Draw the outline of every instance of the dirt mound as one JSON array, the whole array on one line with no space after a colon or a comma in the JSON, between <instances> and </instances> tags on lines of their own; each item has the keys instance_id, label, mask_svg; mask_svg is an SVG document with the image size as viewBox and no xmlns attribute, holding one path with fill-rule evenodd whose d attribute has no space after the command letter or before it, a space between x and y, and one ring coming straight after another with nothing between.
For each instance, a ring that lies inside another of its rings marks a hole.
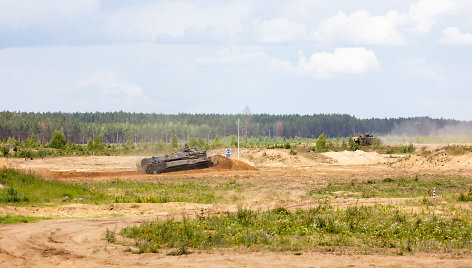
<instances>
[{"instance_id":1,"label":"dirt mound","mask_svg":"<svg viewBox=\"0 0 472 268\"><path fill-rule=\"evenodd\" d=\"M333 159L334 164L339 165L371 165L381 163L383 163L387 161L385 157L375 152L365 152L361 150L355 151L331 152L322 153L323 155Z\"/></svg>"},{"instance_id":2,"label":"dirt mound","mask_svg":"<svg viewBox=\"0 0 472 268\"><path fill-rule=\"evenodd\" d=\"M463 155L451 155L444 151L439 151L433 154L425 156L419 155L411 155L404 158L394 163L390 163L390 167L408 169L435 169L439 168L444 169L470 169L472 164L472 153L467 153Z\"/></svg>"},{"instance_id":3,"label":"dirt mound","mask_svg":"<svg viewBox=\"0 0 472 268\"><path fill-rule=\"evenodd\" d=\"M242 161L237 160L233 160L229 158L225 157L221 155L216 155L211 157L211 160L214 164L214 166L220 169L237 170L257 170L256 168Z\"/></svg>"},{"instance_id":4,"label":"dirt mound","mask_svg":"<svg viewBox=\"0 0 472 268\"><path fill-rule=\"evenodd\" d=\"M300 154L296 155L290 154L290 150L286 149L272 149L254 150L246 149L241 151L241 158L246 162L256 166L265 167L308 167L320 165L318 161L308 158Z\"/></svg>"}]
</instances>

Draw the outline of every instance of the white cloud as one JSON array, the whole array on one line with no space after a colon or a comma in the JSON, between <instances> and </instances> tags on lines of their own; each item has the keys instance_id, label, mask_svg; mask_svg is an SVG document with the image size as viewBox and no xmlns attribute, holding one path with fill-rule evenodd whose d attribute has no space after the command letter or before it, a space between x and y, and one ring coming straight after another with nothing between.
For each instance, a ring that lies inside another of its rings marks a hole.
<instances>
[{"instance_id":1,"label":"white cloud","mask_svg":"<svg viewBox=\"0 0 472 268\"><path fill-rule=\"evenodd\" d=\"M420 0L411 6L408 14L409 18L414 25L413 31L420 33L425 33L429 32L430 28L436 23L437 17L445 13L457 10L459 6L458 2L455 0Z\"/></svg>"},{"instance_id":2,"label":"white cloud","mask_svg":"<svg viewBox=\"0 0 472 268\"><path fill-rule=\"evenodd\" d=\"M100 0L69 0L65 1L61 0L43 0L39 1L35 0L7 1L3 0L0 3L0 29L6 30L10 29L15 30L19 30L30 27L46 26L59 26L61 25L56 25L59 21L66 20L87 14L90 15L97 11L100 7Z\"/></svg>"},{"instance_id":3,"label":"white cloud","mask_svg":"<svg viewBox=\"0 0 472 268\"><path fill-rule=\"evenodd\" d=\"M183 37L187 31L210 31L216 36L222 38L230 36L240 31L243 26L242 19L248 10L248 6L244 4L237 4L222 6L210 6L198 7L188 3L172 2L159 2L137 7L126 7L118 10L108 15L105 22L105 28L111 35L125 38L151 41L155 39L157 35L164 34L174 38L179 37Z\"/></svg>"},{"instance_id":4,"label":"white cloud","mask_svg":"<svg viewBox=\"0 0 472 268\"><path fill-rule=\"evenodd\" d=\"M327 20L320 25L315 33L316 39L320 40L339 41L359 44L390 45L401 45L405 43L403 36L398 30L397 27L405 22L405 16L400 14L396 11L390 11L384 16L373 16L367 11L361 10L347 15L343 12L340 12Z\"/></svg>"},{"instance_id":5,"label":"white cloud","mask_svg":"<svg viewBox=\"0 0 472 268\"><path fill-rule=\"evenodd\" d=\"M140 86L135 84L130 83L126 77L119 77L116 73L108 71L97 71L90 77L80 84L79 86L84 87L90 86L99 88L105 95L110 96L117 98L124 98L128 100L132 100L138 97L142 97L142 90Z\"/></svg>"},{"instance_id":6,"label":"white cloud","mask_svg":"<svg viewBox=\"0 0 472 268\"><path fill-rule=\"evenodd\" d=\"M256 23L255 28L256 35L258 40L263 43L278 43L289 42L294 41L300 38L304 38L306 34L306 30L304 25L284 18L277 18L279 19L268 20Z\"/></svg>"},{"instance_id":7,"label":"white cloud","mask_svg":"<svg viewBox=\"0 0 472 268\"><path fill-rule=\"evenodd\" d=\"M350 74L362 74L371 71L375 71L380 69L380 64L374 52L371 50L366 49L362 47L357 47L353 48L336 48L333 53L327 53L325 52L312 54L309 60L305 60L305 56L301 55L298 65L293 68L294 72L304 75L308 75L322 79L331 78L337 75Z\"/></svg>"},{"instance_id":8,"label":"white cloud","mask_svg":"<svg viewBox=\"0 0 472 268\"><path fill-rule=\"evenodd\" d=\"M454 27L447 27L442 33L441 40L440 38L440 43L447 44L472 45L472 34L470 33L462 33L458 28Z\"/></svg>"},{"instance_id":9,"label":"white cloud","mask_svg":"<svg viewBox=\"0 0 472 268\"><path fill-rule=\"evenodd\" d=\"M459 0L419 0L410 6L408 12L400 12L396 10L392 10L383 15L373 15L365 10L360 10L347 14L341 11L321 23L314 33L315 39L323 41L336 42L344 42L354 44L389 45L402 45L406 44L403 32L408 31L424 34L429 32L431 28L442 15L456 11L463 5Z\"/></svg>"},{"instance_id":10,"label":"white cloud","mask_svg":"<svg viewBox=\"0 0 472 268\"><path fill-rule=\"evenodd\" d=\"M328 79L340 75L357 75L372 71L376 71L380 69L380 64L374 52L363 47L345 48L336 48L333 53L322 52L312 54L308 60L301 53L298 63L294 64L288 61L278 59L270 56L260 51L249 49L249 50L238 47L234 47L220 51L216 58L210 58L202 59L198 62L205 65L236 66L240 67L253 66L260 66L278 69L288 73L304 76L309 76L318 79Z\"/></svg>"}]
</instances>

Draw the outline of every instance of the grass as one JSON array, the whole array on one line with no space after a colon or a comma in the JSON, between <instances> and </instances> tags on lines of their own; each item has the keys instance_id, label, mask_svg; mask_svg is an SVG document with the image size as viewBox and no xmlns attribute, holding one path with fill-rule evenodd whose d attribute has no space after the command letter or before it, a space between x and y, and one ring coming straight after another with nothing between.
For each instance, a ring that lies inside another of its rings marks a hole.
<instances>
[{"instance_id":1,"label":"grass","mask_svg":"<svg viewBox=\"0 0 472 268\"><path fill-rule=\"evenodd\" d=\"M199 183L192 182L176 183L146 182L115 181L109 182L91 185L93 190L106 192L112 197L112 202L119 203L156 203L181 202L206 203L204 204L213 203L217 199L213 187Z\"/></svg>"},{"instance_id":2,"label":"grass","mask_svg":"<svg viewBox=\"0 0 472 268\"><path fill-rule=\"evenodd\" d=\"M12 169L0 169L0 183L6 187L0 190L0 204L26 205L31 204L84 203L159 203L176 202L213 203L219 198L216 194L217 190L221 192L227 189L232 189L240 185L235 182L223 182L214 186L208 185L204 182L163 183L157 182L140 182L118 181L94 183L83 183L65 182L44 179L38 176L25 174L19 171Z\"/></svg>"},{"instance_id":3,"label":"grass","mask_svg":"<svg viewBox=\"0 0 472 268\"><path fill-rule=\"evenodd\" d=\"M346 197L357 197L360 195L365 198L372 198L376 197L385 198L413 198L425 196L431 196L433 188L436 187L436 195L446 196L455 194L464 190L464 185L472 185L472 178L443 175L431 175L425 174L408 177L402 177L378 179L373 179L362 181L350 180L352 181L339 181L331 182L326 185L321 184L315 186L307 192L307 196L318 199L334 196L333 192L342 191L351 192L351 195L346 195Z\"/></svg>"},{"instance_id":4,"label":"grass","mask_svg":"<svg viewBox=\"0 0 472 268\"><path fill-rule=\"evenodd\" d=\"M122 230L121 234L126 237L136 239L139 253L156 251L161 248L178 248L186 247L200 249L224 248L241 246L251 248L263 248L276 251L295 251L317 247L335 246L344 247L357 247L369 249L396 249L402 251L434 251L447 249L451 250L468 251L472 249L470 242L472 230L472 220L471 215L454 212L450 215L438 216L431 211L419 213L407 213L392 205L385 205L350 207L343 209L336 209L326 204L312 209L291 212L284 208L266 211L253 211L241 209L236 212L221 216L200 217L193 219L173 220L175 219L149 221L137 226L128 227Z\"/></svg>"},{"instance_id":5,"label":"grass","mask_svg":"<svg viewBox=\"0 0 472 268\"><path fill-rule=\"evenodd\" d=\"M0 225L14 224L23 223L35 222L40 220L47 219L51 219L47 217L31 217L19 215L7 215L5 216L0 216Z\"/></svg>"},{"instance_id":6,"label":"grass","mask_svg":"<svg viewBox=\"0 0 472 268\"><path fill-rule=\"evenodd\" d=\"M52 180L47 180L34 175L30 175L11 169L0 169L0 183L7 187L0 190L0 204L25 204L38 203L61 202L68 200L72 201L76 198L82 198L87 202L100 202L106 199L105 193L91 190L83 184L63 182Z\"/></svg>"}]
</instances>

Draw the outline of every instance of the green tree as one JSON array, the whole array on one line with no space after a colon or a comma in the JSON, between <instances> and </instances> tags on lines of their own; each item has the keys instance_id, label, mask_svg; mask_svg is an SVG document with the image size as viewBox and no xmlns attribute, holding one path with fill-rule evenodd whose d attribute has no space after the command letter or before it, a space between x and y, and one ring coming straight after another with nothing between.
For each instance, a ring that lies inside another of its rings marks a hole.
<instances>
[{"instance_id":1,"label":"green tree","mask_svg":"<svg viewBox=\"0 0 472 268\"><path fill-rule=\"evenodd\" d=\"M360 147L359 144L356 143L352 137L349 137L349 148L352 152L353 151L359 150Z\"/></svg>"},{"instance_id":2,"label":"green tree","mask_svg":"<svg viewBox=\"0 0 472 268\"><path fill-rule=\"evenodd\" d=\"M103 136L102 134L98 134L95 138L95 140L94 145L95 149L99 150L103 150L105 148L103 140Z\"/></svg>"},{"instance_id":3,"label":"green tree","mask_svg":"<svg viewBox=\"0 0 472 268\"><path fill-rule=\"evenodd\" d=\"M325 152L326 150L327 141L326 137L324 133L320 134L316 141L316 151L319 152Z\"/></svg>"},{"instance_id":4,"label":"green tree","mask_svg":"<svg viewBox=\"0 0 472 268\"><path fill-rule=\"evenodd\" d=\"M173 148L177 148L178 146L178 140L176 135L174 135L176 134L172 135L171 142L171 147Z\"/></svg>"},{"instance_id":5,"label":"green tree","mask_svg":"<svg viewBox=\"0 0 472 268\"><path fill-rule=\"evenodd\" d=\"M216 147L222 145L222 143L219 137L219 135L216 135L214 141L213 145Z\"/></svg>"},{"instance_id":6,"label":"green tree","mask_svg":"<svg viewBox=\"0 0 472 268\"><path fill-rule=\"evenodd\" d=\"M93 142L92 138L89 138L87 144L87 150L91 151L94 150L95 146L94 142Z\"/></svg>"},{"instance_id":7,"label":"green tree","mask_svg":"<svg viewBox=\"0 0 472 268\"><path fill-rule=\"evenodd\" d=\"M52 148L60 149L64 149L66 145L66 139L64 133L61 132L56 130L52 135L51 139L49 143L49 147Z\"/></svg>"},{"instance_id":8,"label":"green tree","mask_svg":"<svg viewBox=\"0 0 472 268\"><path fill-rule=\"evenodd\" d=\"M27 138L23 143L25 148L35 148L40 146L40 142L38 138L37 140L33 132L30 138Z\"/></svg>"},{"instance_id":9,"label":"green tree","mask_svg":"<svg viewBox=\"0 0 472 268\"><path fill-rule=\"evenodd\" d=\"M236 136L234 135L232 135L231 138L230 146L238 147L236 146L238 146L238 142Z\"/></svg>"}]
</instances>

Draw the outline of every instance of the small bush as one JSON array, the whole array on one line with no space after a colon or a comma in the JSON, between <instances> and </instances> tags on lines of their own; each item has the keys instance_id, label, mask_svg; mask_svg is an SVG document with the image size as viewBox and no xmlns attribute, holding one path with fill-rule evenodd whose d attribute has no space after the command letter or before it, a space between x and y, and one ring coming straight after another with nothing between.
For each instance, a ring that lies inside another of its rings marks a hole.
<instances>
[{"instance_id":1,"label":"small bush","mask_svg":"<svg viewBox=\"0 0 472 268\"><path fill-rule=\"evenodd\" d=\"M408 146L402 146L400 149L400 153L413 153L415 152L415 148L413 144L410 143Z\"/></svg>"},{"instance_id":2,"label":"small bush","mask_svg":"<svg viewBox=\"0 0 472 268\"><path fill-rule=\"evenodd\" d=\"M20 151L19 155L19 157L24 158L25 158L25 160L29 159L33 160L34 156L35 158L35 154L32 150L28 149L24 149Z\"/></svg>"},{"instance_id":3,"label":"small bush","mask_svg":"<svg viewBox=\"0 0 472 268\"><path fill-rule=\"evenodd\" d=\"M112 243L116 242L116 237L115 232L111 231L107 228L105 235L105 239L108 243Z\"/></svg>"},{"instance_id":4,"label":"small bush","mask_svg":"<svg viewBox=\"0 0 472 268\"><path fill-rule=\"evenodd\" d=\"M9 153L10 149L8 146L0 146L0 151L4 157L7 157Z\"/></svg>"},{"instance_id":5,"label":"small bush","mask_svg":"<svg viewBox=\"0 0 472 268\"><path fill-rule=\"evenodd\" d=\"M286 142L284 146L285 149L291 149L291 146L289 142Z\"/></svg>"},{"instance_id":6,"label":"small bush","mask_svg":"<svg viewBox=\"0 0 472 268\"><path fill-rule=\"evenodd\" d=\"M460 193L460 194L458 198L458 200L463 202L472 201L472 187L470 187L467 193Z\"/></svg>"}]
</instances>

